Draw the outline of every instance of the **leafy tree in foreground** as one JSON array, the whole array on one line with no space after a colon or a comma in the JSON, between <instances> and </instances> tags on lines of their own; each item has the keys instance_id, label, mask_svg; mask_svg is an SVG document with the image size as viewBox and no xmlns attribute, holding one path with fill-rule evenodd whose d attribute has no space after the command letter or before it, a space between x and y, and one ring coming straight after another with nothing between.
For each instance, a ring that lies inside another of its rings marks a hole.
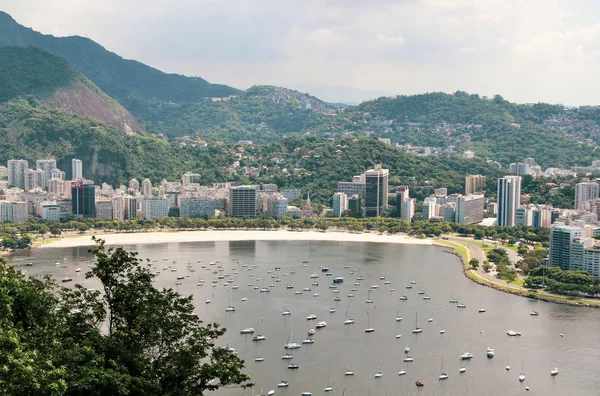
<instances>
[{"instance_id":1,"label":"leafy tree in foreground","mask_svg":"<svg viewBox=\"0 0 600 396\"><path fill-rule=\"evenodd\" d=\"M0 263L0 395L203 395L207 392L229 385L249 386L249 376L243 373L244 362L224 348L216 346L216 340L226 332L215 323L204 325L194 313L192 297L182 297L171 289L158 290L152 285L153 275L149 268L138 261L137 253L105 248L104 241L95 239L96 245L92 251L96 257L97 263L85 277L99 280L102 291L89 290L80 285L66 290L48 278L42 281L22 276L4 262Z\"/></svg>"}]
</instances>

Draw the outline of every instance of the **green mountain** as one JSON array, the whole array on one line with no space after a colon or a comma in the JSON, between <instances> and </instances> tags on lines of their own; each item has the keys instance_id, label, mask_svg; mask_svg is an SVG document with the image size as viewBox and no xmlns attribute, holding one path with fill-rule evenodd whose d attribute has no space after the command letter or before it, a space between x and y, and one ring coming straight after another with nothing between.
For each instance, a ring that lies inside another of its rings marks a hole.
<instances>
[{"instance_id":1,"label":"green mountain","mask_svg":"<svg viewBox=\"0 0 600 396\"><path fill-rule=\"evenodd\" d=\"M170 136L189 135L208 140L221 140L233 142L240 140L250 140L257 143L266 143L276 141L287 135L322 130L330 123L337 112L334 107L314 97L292 90L271 86L255 86L227 100L213 100L207 99L194 103L180 104L149 101L128 108L152 124L160 131Z\"/></svg>"},{"instance_id":2,"label":"green mountain","mask_svg":"<svg viewBox=\"0 0 600 396\"><path fill-rule=\"evenodd\" d=\"M4 102L20 97L27 97L31 100L37 100L49 108L62 110L96 119L107 123L131 134L144 134L145 130L140 124L125 108L102 92L101 90L64 60L34 47L0 47L0 102Z\"/></svg>"},{"instance_id":3,"label":"green mountain","mask_svg":"<svg viewBox=\"0 0 600 396\"><path fill-rule=\"evenodd\" d=\"M202 151L194 147L165 142L149 137L126 135L120 130L97 120L63 111L50 109L34 100L18 99L0 104L0 163L6 163L7 159L22 158L30 161L51 156L56 158L58 167L69 173L71 158L79 158L83 160L84 177L91 179L98 183L106 182L118 185L134 177L139 178L148 177L157 182L165 178L177 181L185 171L196 170L202 174L204 182L208 183L225 180L225 165L230 162L229 156L221 154L219 148L212 148L220 155L215 155L212 150Z\"/></svg>"},{"instance_id":4,"label":"green mountain","mask_svg":"<svg viewBox=\"0 0 600 396\"><path fill-rule=\"evenodd\" d=\"M133 60L126 60L104 48L92 40L78 36L64 37L57 37L42 34L18 24L10 15L0 11L0 46L34 46L51 53L64 59L85 75L106 93L120 102L129 97L138 97L144 99L155 99L163 101L186 102L193 102L205 97L224 97L239 92L235 88L222 85L211 84L202 78L190 77L174 74L168 74Z\"/></svg>"}]
</instances>

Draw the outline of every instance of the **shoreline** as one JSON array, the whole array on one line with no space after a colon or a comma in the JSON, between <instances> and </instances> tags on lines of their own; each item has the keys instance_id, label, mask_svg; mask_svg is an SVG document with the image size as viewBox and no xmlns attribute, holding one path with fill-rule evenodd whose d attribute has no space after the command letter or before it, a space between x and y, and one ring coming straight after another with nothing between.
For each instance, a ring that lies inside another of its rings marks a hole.
<instances>
[{"instance_id":1,"label":"shoreline","mask_svg":"<svg viewBox=\"0 0 600 396\"><path fill-rule=\"evenodd\" d=\"M292 231L284 230L268 231L258 230L216 231L208 230L206 231L146 232L138 233L117 233L97 234L93 235L104 240L107 246L168 243L177 242L218 242L241 241L323 241L346 242L365 242L384 243L407 244L433 246L433 239L420 239L403 235L381 235L377 233L357 233L334 231L321 232L315 231ZM93 246L91 235L82 235L55 239L34 248L39 249Z\"/></svg>"}]
</instances>

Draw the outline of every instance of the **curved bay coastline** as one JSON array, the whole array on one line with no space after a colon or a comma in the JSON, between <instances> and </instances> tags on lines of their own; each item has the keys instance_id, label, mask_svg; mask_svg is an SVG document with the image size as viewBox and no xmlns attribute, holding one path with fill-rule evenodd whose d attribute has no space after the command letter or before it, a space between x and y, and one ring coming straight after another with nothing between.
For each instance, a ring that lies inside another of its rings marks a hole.
<instances>
[{"instance_id":1,"label":"curved bay coastline","mask_svg":"<svg viewBox=\"0 0 600 396\"><path fill-rule=\"evenodd\" d=\"M470 249L467 244L457 240L452 241L428 238L416 238L401 234L390 235L371 232L355 232L335 230L321 231L297 231L279 229L270 231L264 230L199 230L185 231L179 230L136 232L120 232L64 236L56 238L46 238L40 243L39 239L34 241L33 249L60 248L93 246L92 236L103 239L107 246L120 246L138 244L157 244L175 242L223 242L246 241L321 241L344 242L379 243L404 244L441 247L445 252L458 258L462 268L463 276L480 285L489 287L499 291L526 298L539 300L552 303L582 307L600 308L600 304L583 300L573 299L547 294L542 294L484 279L468 268L468 259L458 252L456 248L462 248L470 253ZM1 252L8 256L7 252Z\"/></svg>"}]
</instances>

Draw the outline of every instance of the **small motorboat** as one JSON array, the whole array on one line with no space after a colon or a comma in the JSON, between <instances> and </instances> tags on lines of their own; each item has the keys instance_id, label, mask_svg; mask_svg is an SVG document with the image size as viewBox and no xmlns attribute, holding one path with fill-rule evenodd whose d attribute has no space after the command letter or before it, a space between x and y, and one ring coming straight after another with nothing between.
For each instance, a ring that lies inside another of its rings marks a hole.
<instances>
[{"instance_id":1,"label":"small motorboat","mask_svg":"<svg viewBox=\"0 0 600 396\"><path fill-rule=\"evenodd\" d=\"M383 372L381 371L377 371L375 375L375 378L381 378L383 376Z\"/></svg>"},{"instance_id":2,"label":"small motorboat","mask_svg":"<svg viewBox=\"0 0 600 396\"><path fill-rule=\"evenodd\" d=\"M416 382L417 383L415 383L417 387L423 387L424 385L423 381L419 378Z\"/></svg>"},{"instance_id":3,"label":"small motorboat","mask_svg":"<svg viewBox=\"0 0 600 396\"><path fill-rule=\"evenodd\" d=\"M488 347L487 350L487 357L489 358L493 358L494 356L494 349L492 347Z\"/></svg>"},{"instance_id":4,"label":"small motorboat","mask_svg":"<svg viewBox=\"0 0 600 396\"><path fill-rule=\"evenodd\" d=\"M407 372L406 370L402 370L398 372L398 375L401 376L406 374Z\"/></svg>"},{"instance_id":5,"label":"small motorboat","mask_svg":"<svg viewBox=\"0 0 600 396\"><path fill-rule=\"evenodd\" d=\"M326 327L327 325L327 323L323 321L324 322L320 322L315 325L316 329L320 329Z\"/></svg>"},{"instance_id":6,"label":"small motorboat","mask_svg":"<svg viewBox=\"0 0 600 396\"><path fill-rule=\"evenodd\" d=\"M317 316L313 314L310 315L305 319L310 320L316 320L317 318Z\"/></svg>"},{"instance_id":7,"label":"small motorboat","mask_svg":"<svg viewBox=\"0 0 600 396\"><path fill-rule=\"evenodd\" d=\"M539 314L539 312L537 311L534 311L530 312L530 315L533 316L538 316Z\"/></svg>"},{"instance_id":8,"label":"small motorboat","mask_svg":"<svg viewBox=\"0 0 600 396\"><path fill-rule=\"evenodd\" d=\"M309 329L308 334L310 336L314 335L316 333L315 330L316 329Z\"/></svg>"},{"instance_id":9,"label":"small motorboat","mask_svg":"<svg viewBox=\"0 0 600 396\"><path fill-rule=\"evenodd\" d=\"M459 370L459 373L464 373L466 372L466 368L465 366L461 366Z\"/></svg>"},{"instance_id":10,"label":"small motorboat","mask_svg":"<svg viewBox=\"0 0 600 396\"><path fill-rule=\"evenodd\" d=\"M287 316L291 315L291 311L286 309L282 312L282 316Z\"/></svg>"},{"instance_id":11,"label":"small motorboat","mask_svg":"<svg viewBox=\"0 0 600 396\"><path fill-rule=\"evenodd\" d=\"M257 335L252 338L252 341L263 341L267 338L265 336L261 335Z\"/></svg>"},{"instance_id":12,"label":"small motorboat","mask_svg":"<svg viewBox=\"0 0 600 396\"><path fill-rule=\"evenodd\" d=\"M554 367L551 371L550 374L551 372L551 376L555 376L559 373L558 368Z\"/></svg>"},{"instance_id":13,"label":"small motorboat","mask_svg":"<svg viewBox=\"0 0 600 396\"><path fill-rule=\"evenodd\" d=\"M299 367L299 365L294 363L292 363L288 365L288 369L298 369Z\"/></svg>"},{"instance_id":14,"label":"small motorboat","mask_svg":"<svg viewBox=\"0 0 600 396\"><path fill-rule=\"evenodd\" d=\"M404 352L405 353L409 353L410 349L409 347L405 347Z\"/></svg>"},{"instance_id":15,"label":"small motorboat","mask_svg":"<svg viewBox=\"0 0 600 396\"><path fill-rule=\"evenodd\" d=\"M281 382L277 384L277 387L281 388L282 387L288 387L289 385L288 381L282 380L283 381L279 381Z\"/></svg>"},{"instance_id":16,"label":"small motorboat","mask_svg":"<svg viewBox=\"0 0 600 396\"><path fill-rule=\"evenodd\" d=\"M304 340L303 339L302 344L314 344L314 340L310 338L308 338Z\"/></svg>"},{"instance_id":17,"label":"small motorboat","mask_svg":"<svg viewBox=\"0 0 600 396\"><path fill-rule=\"evenodd\" d=\"M474 358L473 357L472 353L468 352L463 353L465 354L460 355L460 359L462 360L466 360Z\"/></svg>"},{"instance_id":18,"label":"small motorboat","mask_svg":"<svg viewBox=\"0 0 600 396\"><path fill-rule=\"evenodd\" d=\"M240 331L240 334L253 334L255 332L254 328L245 328Z\"/></svg>"},{"instance_id":19,"label":"small motorboat","mask_svg":"<svg viewBox=\"0 0 600 396\"><path fill-rule=\"evenodd\" d=\"M288 360L293 359L293 355L289 354L284 354L283 356L282 354L282 359L284 360Z\"/></svg>"},{"instance_id":20,"label":"small motorboat","mask_svg":"<svg viewBox=\"0 0 600 396\"><path fill-rule=\"evenodd\" d=\"M403 361L406 362L412 362L415 360L412 357L408 356L404 358Z\"/></svg>"}]
</instances>

